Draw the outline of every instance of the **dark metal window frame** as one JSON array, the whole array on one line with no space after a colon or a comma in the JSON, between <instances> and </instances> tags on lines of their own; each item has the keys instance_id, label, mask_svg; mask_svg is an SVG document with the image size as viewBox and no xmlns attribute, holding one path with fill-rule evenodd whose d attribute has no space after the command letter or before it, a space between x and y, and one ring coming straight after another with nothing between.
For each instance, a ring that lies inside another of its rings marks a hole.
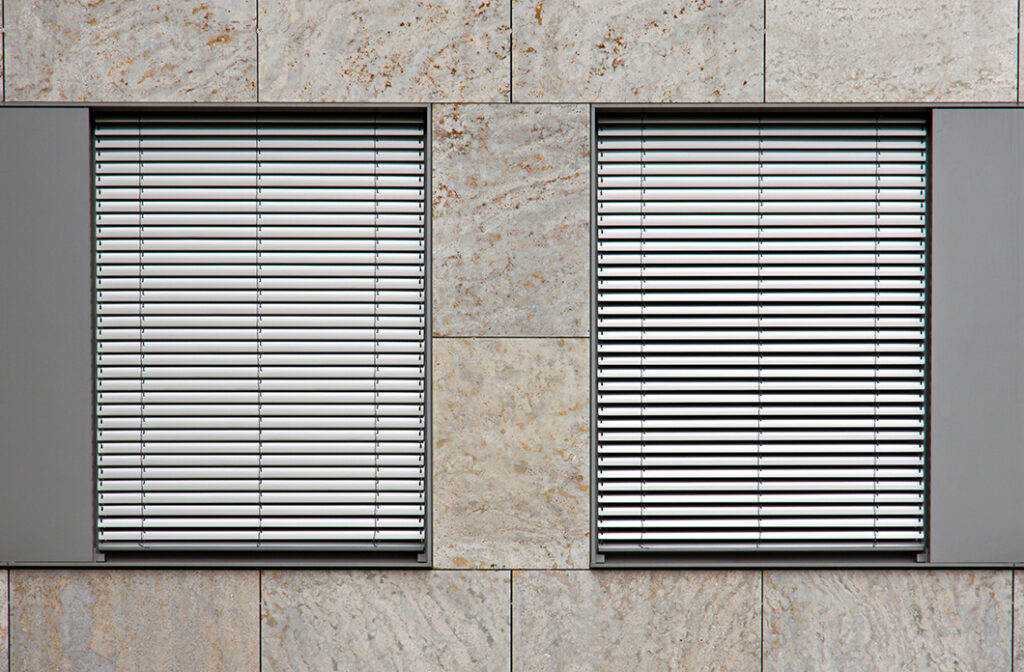
<instances>
[{"instance_id":1,"label":"dark metal window frame","mask_svg":"<svg viewBox=\"0 0 1024 672\"><path fill-rule=\"evenodd\" d=\"M140 112L277 112L318 114L323 113L362 113L375 110L418 110L424 115L424 194L425 353L424 435L425 439L424 479L424 551L418 552L355 550L351 551L263 550L255 549L195 551L150 550L101 552L96 550L98 542L98 478L97 413L95 397L92 402L93 421L91 442L93 497L92 563L68 563L59 566L104 567L205 567L312 568L317 567L414 568L428 569L432 567L433 538L432 469L433 436L432 427L432 196L432 105L428 104L188 104L90 104L90 155L95 131L95 113L101 111ZM96 332L97 305L95 291L90 290L92 303L92 353L97 353ZM90 223L91 253L96 250L96 228L94 221ZM90 263L93 288L96 280L96 261L94 253ZM90 163L90 184L95 185L95 160ZM95 188L92 188L90 210L95 218ZM96 369L94 361L91 365L94 391L96 387Z\"/></svg>"},{"instance_id":2,"label":"dark metal window frame","mask_svg":"<svg viewBox=\"0 0 1024 672\"><path fill-rule=\"evenodd\" d=\"M590 214L590 268L588 305L590 313L590 431L590 515L589 525L590 547L590 565L591 569L666 568L770 568L782 567L805 568L841 567L878 568L925 568L933 566L929 561L930 520L931 418L931 332L932 144L932 106L898 104L881 105L702 104L592 104L590 108ZM882 552L873 550L827 551L759 550L728 552L691 551L657 551L603 553L598 550L597 360L597 245L598 241L597 172L597 124L600 113L614 110L641 113L670 111L682 114L705 114L710 110L722 115L805 113L829 114L887 112L917 113L923 116L927 125L925 228L925 333L924 512L925 551L921 552Z\"/></svg>"}]
</instances>

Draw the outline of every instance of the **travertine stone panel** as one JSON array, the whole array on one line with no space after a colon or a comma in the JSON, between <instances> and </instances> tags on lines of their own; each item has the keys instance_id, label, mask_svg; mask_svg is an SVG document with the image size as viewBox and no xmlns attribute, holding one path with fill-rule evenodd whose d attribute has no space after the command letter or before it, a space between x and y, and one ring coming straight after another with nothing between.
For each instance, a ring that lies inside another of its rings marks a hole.
<instances>
[{"instance_id":1,"label":"travertine stone panel","mask_svg":"<svg viewBox=\"0 0 1024 672\"><path fill-rule=\"evenodd\" d=\"M207 570L11 570L11 670L134 672L181 671L256 671L259 664L259 580L257 571Z\"/></svg>"},{"instance_id":2,"label":"travertine stone panel","mask_svg":"<svg viewBox=\"0 0 1024 672\"><path fill-rule=\"evenodd\" d=\"M5 88L4 84L5 72L6 69L4 57L5 43L5 38L0 38L0 90L5 96ZM3 2L0 0L0 26L4 26Z\"/></svg>"},{"instance_id":3,"label":"travertine stone panel","mask_svg":"<svg viewBox=\"0 0 1024 672\"><path fill-rule=\"evenodd\" d=\"M706 0L672 3L655 0L513 0L513 77L512 98L514 102L560 101L571 102L761 102L763 93L763 0Z\"/></svg>"},{"instance_id":4,"label":"travertine stone panel","mask_svg":"<svg viewBox=\"0 0 1024 672\"><path fill-rule=\"evenodd\" d=\"M509 102L509 51L510 11L507 0L450 0L443 2L421 0L259 0L260 99L267 101L330 101L363 102L394 101Z\"/></svg>"},{"instance_id":5,"label":"travertine stone panel","mask_svg":"<svg viewBox=\"0 0 1024 672\"><path fill-rule=\"evenodd\" d=\"M760 670L760 573L755 571L516 571L513 575L513 670L522 671L714 670L724 672L756 672Z\"/></svg>"},{"instance_id":6,"label":"travertine stone panel","mask_svg":"<svg viewBox=\"0 0 1024 672\"><path fill-rule=\"evenodd\" d=\"M1014 571L1014 578L1013 605L1014 613L1013 644L1014 670L1024 670L1024 572Z\"/></svg>"},{"instance_id":7,"label":"travertine stone panel","mask_svg":"<svg viewBox=\"0 0 1024 672\"><path fill-rule=\"evenodd\" d=\"M589 558L588 535L588 342L584 339L434 339L433 437L434 564L439 567L513 568L587 567Z\"/></svg>"},{"instance_id":8,"label":"travertine stone panel","mask_svg":"<svg viewBox=\"0 0 1024 672\"><path fill-rule=\"evenodd\" d=\"M256 96L256 71L255 0L113 0L88 2L63 0L6 0L6 98L10 101L254 101Z\"/></svg>"},{"instance_id":9,"label":"travertine stone panel","mask_svg":"<svg viewBox=\"0 0 1024 672\"><path fill-rule=\"evenodd\" d=\"M768 102L861 101L1014 101L1016 97L1017 51L1017 0L857 0L822 0L810 3L797 0L768 0L766 28L766 97Z\"/></svg>"},{"instance_id":10,"label":"travertine stone panel","mask_svg":"<svg viewBox=\"0 0 1024 672\"><path fill-rule=\"evenodd\" d=\"M263 575L262 606L262 671L283 672L314 670L509 670L510 626L509 618L510 580L508 572L399 570L395 571L265 571Z\"/></svg>"},{"instance_id":11,"label":"travertine stone panel","mask_svg":"<svg viewBox=\"0 0 1024 672\"><path fill-rule=\"evenodd\" d=\"M7 570L0 570L0 672L8 672L9 668L8 629L8 574Z\"/></svg>"},{"instance_id":12,"label":"travertine stone panel","mask_svg":"<svg viewBox=\"0 0 1024 672\"><path fill-rule=\"evenodd\" d=\"M804 571L767 571L764 580L764 671L769 672L828 671L889 672L893 670L978 670L1010 672L1011 624L1011 571L885 570L808 570Z\"/></svg>"},{"instance_id":13,"label":"travertine stone panel","mask_svg":"<svg viewBox=\"0 0 1024 672\"><path fill-rule=\"evenodd\" d=\"M588 334L589 204L589 110L581 105L439 105L433 109L433 333L445 336L584 336Z\"/></svg>"}]
</instances>

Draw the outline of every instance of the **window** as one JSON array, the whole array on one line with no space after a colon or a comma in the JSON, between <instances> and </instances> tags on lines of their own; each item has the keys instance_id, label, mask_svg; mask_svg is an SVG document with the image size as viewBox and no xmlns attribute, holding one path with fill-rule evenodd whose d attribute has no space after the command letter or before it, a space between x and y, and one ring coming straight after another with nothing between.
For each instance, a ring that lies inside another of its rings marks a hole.
<instances>
[{"instance_id":1,"label":"window","mask_svg":"<svg viewBox=\"0 0 1024 672\"><path fill-rule=\"evenodd\" d=\"M427 534L429 369L426 192L426 121L424 110L395 109L346 113L241 111L234 113L104 112L94 115L97 548L102 551L173 550L336 550L425 552Z\"/></svg>"},{"instance_id":2,"label":"window","mask_svg":"<svg viewBox=\"0 0 1024 672\"><path fill-rule=\"evenodd\" d=\"M597 110L595 276L595 552L889 551L913 553L925 549L926 361L927 120L922 114L687 113L614 109Z\"/></svg>"}]
</instances>

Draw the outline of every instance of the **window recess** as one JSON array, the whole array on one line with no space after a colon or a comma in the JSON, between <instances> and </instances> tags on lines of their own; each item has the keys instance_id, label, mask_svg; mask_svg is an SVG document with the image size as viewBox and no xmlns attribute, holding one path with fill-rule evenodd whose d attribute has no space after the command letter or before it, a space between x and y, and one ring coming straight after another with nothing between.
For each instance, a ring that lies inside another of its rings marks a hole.
<instances>
[{"instance_id":1,"label":"window recess","mask_svg":"<svg viewBox=\"0 0 1024 672\"><path fill-rule=\"evenodd\" d=\"M426 118L423 110L367 110L350 113L98 113L94 116L97 547L101 550L375 550L423 552L426 544L427 455Z\"/></svg>"},{"instance_id":2,"label":"window recess","mask_svg":"<svg viewBox=\"0 0 1024 672\"><path fill-rule=\"evenodd\" d=\"M928 127L924 116L911 114L696 114L598 109L596 143L595 534L597 553L649 551L920 551L925 549L927 162Z\"/></svg>"}]
</instances>

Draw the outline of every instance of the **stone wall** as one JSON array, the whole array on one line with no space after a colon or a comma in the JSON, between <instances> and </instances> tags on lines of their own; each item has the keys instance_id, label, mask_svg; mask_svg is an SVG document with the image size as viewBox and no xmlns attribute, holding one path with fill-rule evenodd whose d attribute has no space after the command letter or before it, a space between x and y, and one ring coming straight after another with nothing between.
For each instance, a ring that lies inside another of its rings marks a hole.
<instances>
[{"instance_id":1,"label":"stone wall","mask_svg":"<svg viewBox=\"0 0 1024 672\"><path fill-rule=\"evenodd\" d=\"M809 3L798 0L579 0L346 0L4 0L5 101L222 101L226 102L355 101L482 103L931 101L1014 102L1018 100L1018 8L1016 0L825 0Z\"/></svg>"},{"instance_id":2,"label":"stone wall","mask_svg":"<svg viewBox=\"0 0 1024 672\"><path fill-rule=\"evenodd\" d=\"M731 671L960 670L1011 671L1011 657L1024 664L1024 640L1013 631L1014 615L1024 603L1020 574L1005 570L914 571L822 570L593 571L582 569L448 570L20 570L0 571L0 609L10 599L10 670L83 671L181 670L268 671L393 669L398 670L727 670ZM7 667L6 607L0 625L0 670Z\"/></svg>"},{"instance_id":3,"label":"stone wall","mask_svg":"<svg viewBox=\"0 0 1024 672\"><path fill-rule=\"evenodd\" d=\"M849 570L589 571L589 497L589 104L597 102L1018 102L1018 0L678 0L344 0L1 0L3 101L429 102L433 105L434 571L306 570L0 570L0 670L307 670L311 669L536 670L1009 670L1024 663L1024 639L1013 630L1015 610L1024 608L1024 596L1013 570Z\"/></svg>"}]
</instances>

